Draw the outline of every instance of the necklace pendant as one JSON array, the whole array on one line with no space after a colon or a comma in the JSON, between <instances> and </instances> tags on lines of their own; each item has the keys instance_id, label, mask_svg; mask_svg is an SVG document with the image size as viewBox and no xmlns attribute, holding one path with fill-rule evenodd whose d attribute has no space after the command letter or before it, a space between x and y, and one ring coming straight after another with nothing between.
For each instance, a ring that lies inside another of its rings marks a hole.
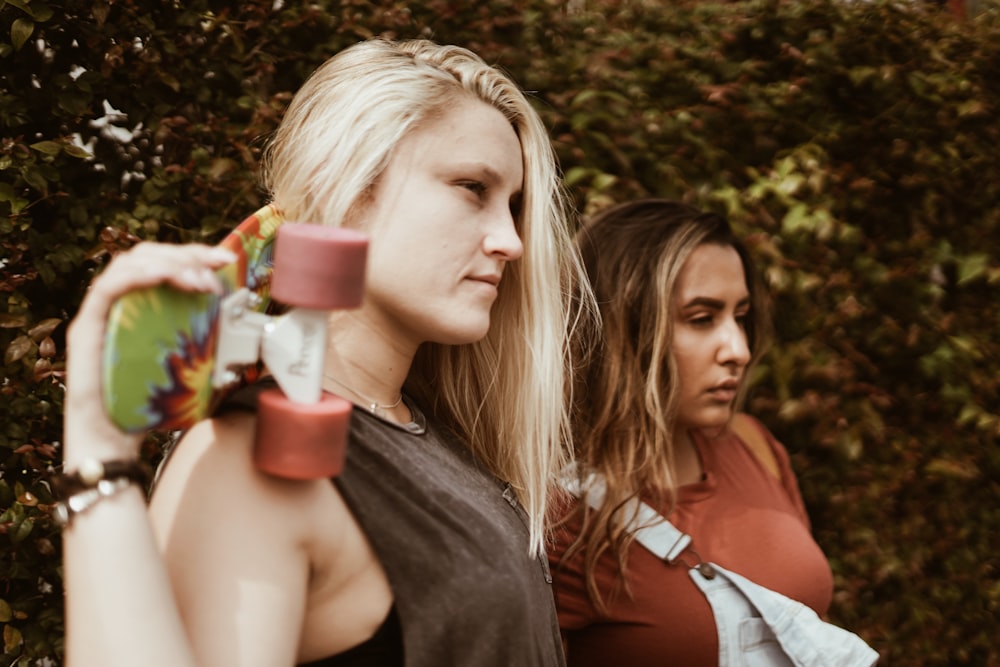
<instances>
[{"instance_id":1,"label":"necklace pendant","mask_svg":"<svg viewBox=\"0 0 1000 667\"><path fill-rule=\"evenodd\" d=\"M376 402L372 402L369 407L370 413L376 416L382 417L383 415L381 410L379 409L380 407Z\"/></svg>"}]
</instances>

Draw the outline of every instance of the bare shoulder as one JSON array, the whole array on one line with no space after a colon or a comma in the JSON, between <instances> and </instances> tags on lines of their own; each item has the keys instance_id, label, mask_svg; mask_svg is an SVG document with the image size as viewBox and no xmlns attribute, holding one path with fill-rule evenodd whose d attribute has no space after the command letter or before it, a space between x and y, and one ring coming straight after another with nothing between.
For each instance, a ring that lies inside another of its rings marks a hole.
<instances>
[{"instance_id":1,"label":"bare shoulder","mask_svg":"<svg viewBox=\"0 0 1000 667\"><path fill-rule=\"evenodd\" d=\"M253 460L255 421L253 414L233 414L199 423L178 443L160 477L150 505L151 518L181 614L198 656L207 664L236 664L238 655L253 655L252 665L294 664L304 650L302 633L313 625L316 606L336 608L336 618L345 618L344 608L359 596L344 594L351 574L377 566L358 527L335 487L328 479L303 481L280 479L258 471ZM235 601L239 601L239 623L232 612ZM334 636L347 646L351 643L338 632ZM330 623L323 624L328 637Z\"/></svg>"},{"instance_id":2,"label":"bare shoulder","mask_svg":"<svg viewBox=\"0 0 1000 667\"><path fill-rule=\"evenodd\" d=\"M745 413L736 413L731 420L730 428L746 445L768 471L776 478L780 480L782 476L779 464L776 458L775 453L769 441L769 433L763 425L755 418Z\"/></svg>"},{"instance_id":3,"label":"bare shoulder","mask_svg":"<svg viewBox=\"0 0 1000 667\"><path fill-rule=\"evenodd\" d=\"M161 472L150 505L151 516L161 539L180 516L187 523L211 525L221 522L255 521L258 530L265 529L272 539L279 538L305 546L313 537L316 520L338 523L338 517L348 521L347 510L329 479L305 480L286 480L258 471L253 460L255 417L248 413L232 413L219 418L202 421L184 435Z\"/></svg>"},{"instance_id":4,"label":"bare shoulder","mask_svg":"<svg viewBox=\"0 0 1000 667\"><path fill-rule=\"evenodd\" d=\"M740 439L746 441L750 444L749 440L766 441L770 438L770 433L767 428L756 417L744 412L738 412L733 415L729 425L730 430L736 434Z\"/></svg>"}]
</instances>

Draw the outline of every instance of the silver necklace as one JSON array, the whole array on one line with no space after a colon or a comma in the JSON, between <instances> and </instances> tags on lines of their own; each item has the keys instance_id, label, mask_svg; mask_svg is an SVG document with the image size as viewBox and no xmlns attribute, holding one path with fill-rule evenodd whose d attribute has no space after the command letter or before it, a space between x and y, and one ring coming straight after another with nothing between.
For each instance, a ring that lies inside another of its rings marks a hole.
<instances>
[{"instance_id":1,"label":"silver necklace","mask_svg":"<svg viewBox=\"0 0 1000 667\"><path fill-rule=\"evenodd\" d=\"M346 389L358 398L362 399L364 403L368 404L368 409L371 414L381 417L384 416L386 410L392 409L400 405L403 395L401 391L398 397L393 403L382 405L333 377L324 373L324 377L341 387Z\"/></svg>"}]
</instances>

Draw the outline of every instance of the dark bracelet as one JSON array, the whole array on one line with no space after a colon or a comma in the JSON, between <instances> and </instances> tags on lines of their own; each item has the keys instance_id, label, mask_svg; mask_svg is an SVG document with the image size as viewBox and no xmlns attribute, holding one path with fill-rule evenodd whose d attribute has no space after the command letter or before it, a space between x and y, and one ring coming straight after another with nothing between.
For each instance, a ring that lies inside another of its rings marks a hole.
<instances>
[{"instance_id":1,"label":"dark bracelet","mask_svg":"<svg viewBox=\"0 0 1000 667\"><path fill-rule=\"evenodd\" d=\"M152 473L148 465L136 459L102 461L95 459L85 459L75 472L55 476L51 481L56 493L64 499L84 491L95 488L102 481L110 481L124 479L145 487L151 481Z\"/></svg>"}]
</instances>

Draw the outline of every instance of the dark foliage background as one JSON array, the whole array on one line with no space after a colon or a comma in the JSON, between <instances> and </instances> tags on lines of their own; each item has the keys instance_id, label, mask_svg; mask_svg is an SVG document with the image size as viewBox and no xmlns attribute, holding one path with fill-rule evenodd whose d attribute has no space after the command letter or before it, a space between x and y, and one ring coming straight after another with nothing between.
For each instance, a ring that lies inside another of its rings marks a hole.
<instances>
[{"instance_id":1,"label":"dark foliage background","mask_svg":"<svg viewBox=\"0 0 1000 667\"><path fill-rule=\"evenodd\" d=\"M576 204L583 214L636 195L671 196L726 212L748 237L774 294L778 340L759 373L751 407L790 448L820 544L832 560L837 591L831 619L854 630L882 652L882 665L997 665L1000 600L1000 413L1000 162L1000 17L993 6L962 22L932 3L746 1L729 3L558 0L282 2L278 1L145 3L129 0L0 0L0 419L0 614L3 665L59 664L62 654L60 535L51 520L52 497L43 477L59 466L65 330L92 275L110 255L140 239L212 241L262 203L254 172L262 141L307 73L335 51L366 36L423 37L466 45L511 73L533 96L551 131Z\"/></svg>"}]
</instances>

